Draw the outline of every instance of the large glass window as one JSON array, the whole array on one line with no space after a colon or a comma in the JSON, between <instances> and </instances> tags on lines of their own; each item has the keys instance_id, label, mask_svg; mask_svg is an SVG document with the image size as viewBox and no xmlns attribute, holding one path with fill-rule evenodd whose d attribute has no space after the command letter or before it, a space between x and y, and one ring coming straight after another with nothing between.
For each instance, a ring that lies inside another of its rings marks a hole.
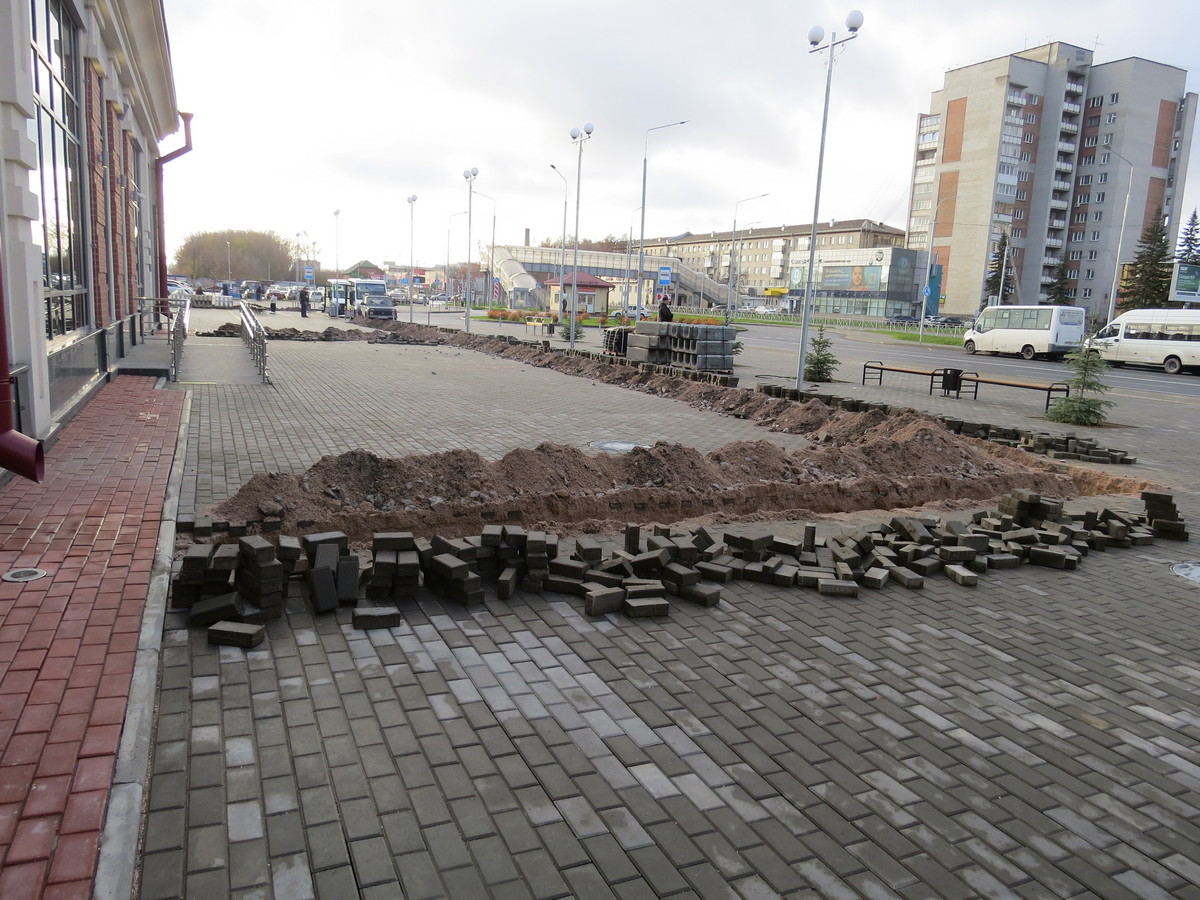
<instances>
[{"instance_id":1,"label":"large glass window","mask_svg":"<svg viewBox=\"0 0 1200 900\"><path fill-rule=\"evenodd\" d=\"M31 0L31 51L37 113L34 138L38 149L38 170L31 180L31 186L38 197L43 256L42 262L47 336L52 339L88 325L84 253L85 241L82 190L83 169L80 151L81 118L78 97L79 83L77 31L60 0Z\"/></svg>"}]
</instances>

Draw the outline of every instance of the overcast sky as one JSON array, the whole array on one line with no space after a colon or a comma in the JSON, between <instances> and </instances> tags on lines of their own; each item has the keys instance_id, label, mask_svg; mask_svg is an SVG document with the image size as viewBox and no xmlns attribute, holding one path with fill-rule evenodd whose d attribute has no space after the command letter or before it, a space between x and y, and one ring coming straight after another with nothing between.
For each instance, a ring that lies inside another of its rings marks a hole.
<instances>
[{"instance_id":1,"label":"overcast sky","mask_svg":"<svg viewBox=\"0 0 1200 900\"><path fill-rule=\"evenodd\" d=\"M194 150L166 166L167 242L171 254L190 233L233 228L266 231L313 246L323 266L410 259L410 194L416 263L431 266L471 257L492 240L493 206L497 244L558 238L563 230L563 202L569 198L567 233L575 234L577 150L569 131L592 121L596 130L583 147L579 234L588 239L637 232L647 129L687 119L689 124L649 133L646 237L731 229L737 205L738 227L811 223L827 54L809 55L806 34L815 23L843 37L849 3L748 0L559 2L324 0L164 0L179 109L193 113ZM1200 92L1199 14L1191 0L1007 0L927 0L915 3L860 4L865 21L858 38L839 49L834 70L820 219L870 218L904 229L915 122L947 70L1057 40L1095 50L1095 63L1137 55L1187 70L1189 91ZM1183 217L1200 204L1200 141L1195 140ZM467 231L465 168L478 167L471 244ZM162 144L167 152L181 143L182 131Z\"/></svg>"}]
</instances>

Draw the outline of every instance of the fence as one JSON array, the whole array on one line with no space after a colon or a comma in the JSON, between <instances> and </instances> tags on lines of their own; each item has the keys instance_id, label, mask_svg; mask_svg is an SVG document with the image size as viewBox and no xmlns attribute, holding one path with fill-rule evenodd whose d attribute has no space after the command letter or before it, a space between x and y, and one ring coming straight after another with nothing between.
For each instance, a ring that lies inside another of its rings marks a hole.
<instances>
[{"instance_id":1,"label":"fence","mask_svg":"<svg viewBox=\"0 0 1200 900\"><path fill-rule=\"evenodd\" d=\"M177 381L181 364L185 341L189 330L191 298L187 296L178 302L178 310L175 314L174 319L167 332L170 349L170 381Z\"/></svg>"},{"instance_id":2,"label":"fence","mask_svg":"<svg viewBox=\"0 0 1200 900\"><path fill-rule=\"evenodd\" d=\"M267 361L267 346L266 330L248 304L240 300L238 304L241 315L241 335L248 348L254 363L264 383L271 383Z\"/></svg>"}]
</instances>

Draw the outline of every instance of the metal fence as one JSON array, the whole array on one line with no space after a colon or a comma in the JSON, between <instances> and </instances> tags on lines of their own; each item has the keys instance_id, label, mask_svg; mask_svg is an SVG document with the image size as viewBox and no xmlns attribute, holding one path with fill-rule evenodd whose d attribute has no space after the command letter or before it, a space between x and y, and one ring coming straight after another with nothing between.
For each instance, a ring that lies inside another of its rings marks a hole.
<instances>
[{"instance_id":1,"label":"metal fence","mask_svg":"<svg viewBox=\"0 0 1200 900\"><path fill-rule=\"evenodd\" d=\"M248 304L243 301L238 301L238 305L241 315L241 335L248 348L255 365L264 383L271 383L267 359L267 343L266 330Z\"/></svg>"},{"instance_id":2,"label":"metal fence","mask_svg":"<svg viewBox=\"0 0 1200 900\"><path fill-rule=\"evenodd\" d=\"M172 304L177 304L173 322L167 331L170 350L170 381L178 381L179 371L181 364L185 341L189 330L191 298L186 296L178 301L172 301Z\"/></svg>"}]
</instances>

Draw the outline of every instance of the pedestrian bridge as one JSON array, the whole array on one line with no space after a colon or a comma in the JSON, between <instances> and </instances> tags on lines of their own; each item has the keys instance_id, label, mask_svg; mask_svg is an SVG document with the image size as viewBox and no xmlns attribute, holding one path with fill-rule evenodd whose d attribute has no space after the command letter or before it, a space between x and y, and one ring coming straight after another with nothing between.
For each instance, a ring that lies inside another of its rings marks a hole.
<instances>
[{"instance_id":1,"label":"pedestrian bridge","mask_svg":"<svg viewBox=\"0 0 1200 900\"><path fill-rule=\"evenodd\" d=\"M502 294L510 307L548 307L549 294L542 285L548 280L558 280L565 271L568 275L575 270L576 256L574 249L520 246L496 246L490 270L499 278ZM661 266L671 266L671 282L683 305L701 308L727 301L729 286L684 265L678 258L646 255L643 260L642 277L649 293L642 298L642 306L651 305ZM578 251L578 270L612 282L617 288L637 280L637 254L586 250Z\"/></svg>"}]
</instances>

